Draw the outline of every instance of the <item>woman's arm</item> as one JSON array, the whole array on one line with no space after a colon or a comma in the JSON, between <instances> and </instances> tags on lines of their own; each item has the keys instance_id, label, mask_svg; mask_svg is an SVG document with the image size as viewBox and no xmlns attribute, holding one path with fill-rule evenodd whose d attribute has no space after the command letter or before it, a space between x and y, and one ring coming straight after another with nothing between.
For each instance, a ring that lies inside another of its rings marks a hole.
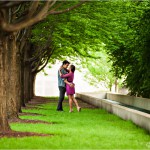
<instances>
[{"instance_id":1,"label":"woman's arm","mask_svg":"<svg viewBox=\"0 0 150 150\"><path fill-rule=\"evenodd\" d=\"M63 75L59 69L60 78L61 77L62 78L66 78L70 76L71 74L70 73L64 74Z\"/></svg>"}]
</instances>

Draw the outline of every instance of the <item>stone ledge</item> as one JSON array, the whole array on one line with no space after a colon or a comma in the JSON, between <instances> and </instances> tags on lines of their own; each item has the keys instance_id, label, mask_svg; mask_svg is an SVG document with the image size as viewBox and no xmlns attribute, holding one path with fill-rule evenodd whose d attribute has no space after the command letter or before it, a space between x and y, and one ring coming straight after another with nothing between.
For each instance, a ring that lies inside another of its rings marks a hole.
<instances>
[{"instance_id":1,"label":"stone ledge","mask_svg":"<svg viewBox=\"0 0 150 150\"><path fill-rule=\"evenodd\" d=\"M113 93L107 93L107 94L106 98L112 100L119 102L123 104L124 104L136 107L150 111L150 99L138 97L126 95L119 94Z\"/></svg>"},{"instance_id":2,"label":"stone ledge","mask_svg":"<svg viewBox=\"0 0 150 150\"><path fill-rule=\"evenodd\" d=\"M150 115L146 113L136 110L119 105L119 103L111 101L112 100L108 100L103 98L99 98L89 95L85 93L76 93L76 97L80 99L97 107L102 108L108 111L109 112L114 114L124 119L125 120L130 120L136 124L137 125L149 131L150 133Z\"/></svg>"}]
</instances>

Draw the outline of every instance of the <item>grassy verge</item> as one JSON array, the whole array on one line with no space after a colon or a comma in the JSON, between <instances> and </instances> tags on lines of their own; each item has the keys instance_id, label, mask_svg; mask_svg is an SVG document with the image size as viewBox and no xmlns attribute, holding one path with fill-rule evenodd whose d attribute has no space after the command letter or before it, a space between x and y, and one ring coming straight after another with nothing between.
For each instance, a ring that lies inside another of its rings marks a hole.
<instances>
[{"instance_id":1,"label":"grassy verge","mask_svg":"<svg viewBox=\"0 0 150 150\"><path fill-rule=\"evenodd\" d=\"M53 124L34 124L16 123L12 123L11 126L12 129L18 131L22 131L42 133L54 134L54 136L48 137L35 137L13 138L0 138L0 149L60 149L150 149L150 135L145 130L138 127L129 121L125 121L114 115L110 114L104 110L99 109L95 108L96 109L83 108L82 112L78 113L75 109L73 113L69 113L68 103L64 103L64 112L56 112L57 100L55 103L54 101L37 107L43 108L41 109L24 109L23 112L29 112L42 114L46 116L20 116L20 118L25 119L41 120L49 122L53 122Z\"/></svg>"}]
</instances>

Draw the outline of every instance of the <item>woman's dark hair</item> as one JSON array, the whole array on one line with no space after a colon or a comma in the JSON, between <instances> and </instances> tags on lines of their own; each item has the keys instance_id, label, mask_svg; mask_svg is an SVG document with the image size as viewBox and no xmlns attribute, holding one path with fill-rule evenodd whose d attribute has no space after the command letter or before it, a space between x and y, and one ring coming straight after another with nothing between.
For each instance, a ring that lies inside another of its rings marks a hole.
<instances>
[{"instance_id":1,"label":"woman's dark hair","mask_svg":"<svg viewBox=\"0 0 150 150\"><path fill-rule=\"evenodd\" d=\"M69 64L70 64L70 62L66 60L64 60L62 64L62 65Z\"/></svg>"},{"instance_id":2,"label":"woman's dark hair","mask_svg":"<svg viewBox=\"0 0 150 150\"><path fill-rule=\"evenodd\" d=\"M76 71L75 70L75 66L73 65L70 66L72 72Z\"/></svg>"}]
</instances>

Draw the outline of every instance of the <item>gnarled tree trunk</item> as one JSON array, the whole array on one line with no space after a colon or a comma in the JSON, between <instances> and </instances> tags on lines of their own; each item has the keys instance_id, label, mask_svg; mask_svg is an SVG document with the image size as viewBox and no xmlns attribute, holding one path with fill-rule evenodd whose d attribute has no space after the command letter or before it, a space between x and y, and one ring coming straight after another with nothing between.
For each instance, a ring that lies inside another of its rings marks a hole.
<instances>
[{"instance_id":1,"label":"gnarled tree trunk","mask_svg":"<svg viewBox=\"0 0 150 150\"><path fill-rule=\"evenodd\" d=\"M27 102L30 101L30 70L29 72L30 68L30 65L28 64L27 63L24 69L24 97L25 103L29 103Z\"/></svg>"},{"instance_id":2,"label":"gnarled tree trunk","mask_svg":"<svg viewBox=\"0 0 150 150\"><path fill-rule=\"evenodd\" d=\"M7 37L6 37L4 32L0 31L0 88L1 86L0 93L0 132L6 132L10 130L10 128L8 123L7 110L6 112L7 104L7 99L6 94L7 96L8 80L7 76L8 70L7 71L8 64L7 57L6 52L7 54Z\"/></svg>"},{"instance_id":3,"label":"gnarled tree trunk","mask_svg":"<svg viewBox=\"0 0 150 150\"><path fill-rule=\"evenodd\" d=\"M25 102L24 97L25 99L24 92L24 61L23 56L22 54L21 67L21 106L24 107L25 107Z\"/></svg>"},{"instance_id":4,"label":"gnarled tree trunk","mask_svg":"<svg viewBox=\"0 0 150 150\"><path fill-rule=\"evenodd\" d=\"M15 33L11 33L9 37L8 49L9 51L8 55L9 59L9 69L8 73L9 77L9 82L7 98L8 99L7 102L8 118L17 118L18 116L18 112L22 111L21 110L21 57L20 52L17 46L16 39L16 33L14 32Z\"/></svg>"},{"instance_id":5,"label":"gnarled tree trunk","mask_svg":"<svg viewBox=\"0 0 150 150\"><path fill-rule=\"evenodd\" d=\"M35 95L35 82L36 74L35 73L31 73L30 78L30 98L32 99Z\"/></svg>"},{"instance_id":6,"label":"gnarled tree trunk","mask_svg":"<svg viewBox=\"0 0 150 150\"><path fill-rule=\"evenodd\" d=\"M24 55L24 99L25 103L29 103L27 102L30 101L30 79L31 65L30 63L25 60L28 60L30 56L30 44L28 45L26 45L26 49Z\"/></svg>"}]
</instances>

